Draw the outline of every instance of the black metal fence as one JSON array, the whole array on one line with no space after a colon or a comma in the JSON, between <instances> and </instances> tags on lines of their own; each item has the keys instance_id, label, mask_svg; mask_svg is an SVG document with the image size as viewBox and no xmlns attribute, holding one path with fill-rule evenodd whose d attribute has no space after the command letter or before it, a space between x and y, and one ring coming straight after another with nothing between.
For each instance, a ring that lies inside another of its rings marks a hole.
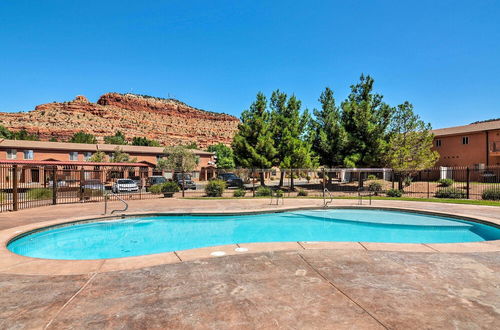
<instances>
[{"instance_id":1,"label":"black metal fence","mask_svg":"<svg viewBox=\"0 0 500 330\"><path fill-rule=\"evenodd\" d=\"M174 197L205 197L207 184L213 179L218 178L225 181L227 186L222 197L241 197L266 196L271 191L280 190L285 197L322 197L326 189L335 196L355 196L362 191L385 197L391 189L402 189L404 196L419 198L455 198L482 199L485 191L500 189L500 167L469 168L465 167L445 168L444 167L401 173L385 168L277 169L213 169L202 175L197 172L182 174L171 172L158 172L151 168L137 166L115 167L103 165L98 167L45 166L29 164L1 164L0 169L0 212L17 210L41 206L68 203L84 203L104 201L105 197L114 200L118 196L125 199L146 199L164 197L161 192L152 193L150 188L156 182L153 178L177 182L181 189ZM133 185L118 187L117 183L122 179L133 180Z\"/></svg>"}]
</instances>

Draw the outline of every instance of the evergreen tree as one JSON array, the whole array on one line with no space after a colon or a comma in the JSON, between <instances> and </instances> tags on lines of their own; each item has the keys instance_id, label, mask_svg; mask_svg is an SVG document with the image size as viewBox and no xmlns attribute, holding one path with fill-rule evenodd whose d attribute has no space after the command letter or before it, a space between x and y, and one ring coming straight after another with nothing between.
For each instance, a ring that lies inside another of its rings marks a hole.
<instances>
[{"instance_id":1,"label":"evergreen tree","mask_svg":"<svg viewBox=\"0 0 500 330\"><path fill-rule=\"evenodd\" d=\"M437 152L432 150L434 136L431 131L431 125L423 122L413 111L413 105L408 102L397 106L391 122L390 131L391 132L388 147L388 151L385 156L386 164L394 170L398 174L399 180L399 189L403 188L403 181L405 177L415 172L434 166L439 156Z\"/></svg>"},{"instance_id":2,"label":"evergreen tree","mask_svg":"<svg viewBox=\"0 0 500 330\"><path fill-rule=\"evenodd\" d=\"M309 142L304 140L306 124L309 119L309 115L306 110L302 116L300 112L301 102L293 95L287 100L286 94L282 93L277 90L273 95L271 99L271 114L272 122L271 129L273 133L273 137L277 152L275 163L282 169L295 169L314 166L316 161L312 158L311 146ZM292 172L291 179L291 189L294 190L294 177ZM282 171L280 179L280 186L283 185L283 176L284 172Z\"/></svg>"},{"instance_id":3,"label":"evergreen tree","mask_svg":"<svg viewBox=\"0 0 500 330\"><path fill-rule=\"evenodd\" d=\"M256 169L254 168L263 169L270 168L273 164L273 162L276 152L272 135L270 128L270 117L267 108L267 100L263 93L258 93L255 101L248 110L243 111L241 115L241 122L238 127L239 129L233 140L232 147L234 152L236 165L242 167ZM264 185L264 174L260 172L260 177L261 185Z\"/></svg>"},{"instance_id":4,"label":"evergreen tree","mask_svg":"<svg viewBox=\"0 0 500 330\"><path fill-rule=\"evenodd\" d=\"M270 118L271 122L270 127L274 141L274 145L276 149L276 156L272 165L279 166L283 169L282 162L285 157L284 139L284 129L287 125L288 120L287 115L287 95L279 90L275 90L272 94L270 101ZM280 173L280 177L279 186L283 186L284 181L284 177L285 171L281 170Z\"/></svg>"},{"instance_id":5,"label":"evergreen tree","mask_svg":"<svg viewBox=\"0 0 500 330\"><path fill-rule=\"evenodd\" d=\"M76 133L70 138L69 142L74 143L94 144L97 144L97 140L95 136L91 134L83 132L84 131L80 131Z\"/></svg>"},{"instance_id":6,"label":"evergreen tree","mask_svg":"<svg viewBox=\"0 0 500 330\"><path fill-rule=\"evenodd\" d=\"M105 152L101 151L98 151L93 154L92 155L88 160L90 162L106 162L107 156Z\"/></svg>"},{"instance_id":7,"label":"evergreen tree","mask_svg":"<svg viewBox=\"0 0 500 330\"><path fill-rule=\"evenodd\" d=\"M132 145L139 146L148 146L159 147L160 145L160 143L159 142L155 140L151 140L144 137L134 137L132 140Z\"/></svg>"},{"instance_id":8,"label":"evergreen tree","mask_svg":"<svg viewBox=\"0 0 500 330\"><path fill-rule=\"evenodd\" d=\"M105 144L120 145L127 145L128 143L125 136L121 131L117 131L114 136L105 136L104 138L104 142Z\"/></svg>"},{"instance_id":9,"label":"evergreen tree","mask_svg":"<svg viewBox=\"0 0 500 330\"><path fill-rule=\"evenodd\" d=\"M6 139L10 139L12 138L12 134L7 128L2 125L0 125L0 138Z\"/></svg>"},{"instance_id":10,"label":"evergreen tree","mask_svg":"<svg viewBox=\"0 0 500 330\"><path fill-rule=\"evenodd\" d=\"M393 110L391 107L382 101L383 96L378 94L373 94L373 86L374 80L369 76L361 75L359 84L351 86L351 92L346 101L342 102L342 124L347 133L347 142L344 154L344 165L348 167L363 166L381 166L387 146L388 138L387 130Z\"/></svg>"},{"instance_id":11,"label":"evergreen tree","mask_svg":"<svg viewBox=\"0 0 500 330\"><path fill-rule=\"evenodd\" d=\"M19 131L10 133L10 139L17 140L24 140L35 141L39 141L39 139L38 135L29 133L27 130L23 129L22 129Z\"/></svg>"},{"instance_id":12,"label":"evergreen tree","mask_svg":"<svg viewBox=\"0 0 500 330\"><path fill-rule=\"evenodd\" d=\"M321 110L313 109L314 119L311 120L309 127L310 131L309 139L313 150L320 158L320 164L331 167L343 165L344 156L343 153L347 140L347 134L341 122L341 114L340 110L336 105L333 91L327 87L321 94L318 101L321 103Z\"/></svg>"},{"instance_id":13,"label":"evergreen tree","mask_svg":"<svg viewBox=\"0 0 500 330\"><path fill-rule=\"evenodd\" d=\"M110 162L119 163L135 163L137 162L137 158L131 158L129 154L123 151L120 147L116 147L113 152L113 153L110 157Z\"/></svg>"},{"instance_id":14,"label":"evergreen tree","mask_svg":"<svg viewBox=\"0 0 500 330\"><path fill-rule=\"evenodd\" d=\"M212 145L207 148L207 151L215 153L217 158L216 160L217 168L228 169L233 169L235 168L235 164L234 159L233 150L227 146L221 143L213 145Z\"/></svg>"}]
</instances>

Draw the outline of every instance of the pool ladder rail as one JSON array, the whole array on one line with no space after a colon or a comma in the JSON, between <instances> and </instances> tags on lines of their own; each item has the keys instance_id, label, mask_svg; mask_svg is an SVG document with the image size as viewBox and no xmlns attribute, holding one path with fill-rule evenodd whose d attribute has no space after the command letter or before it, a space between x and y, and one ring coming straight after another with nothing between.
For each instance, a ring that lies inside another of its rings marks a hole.
<instances>
[{"instance_id":1,"label":"pool ladder rail","mask_svg":"<svg viewBox=\"0 0 500 330\"><path fill-rule=\"evenodd\" d=\"M326 188L324 188L323 200L324 202L323 207L327 208L329 203L330 205L333 201L333 196L331 192ZM329 199L328 201L326 195L327 195L328 194Z\"/></svg>"},{"instance_id":2,"label":"pool ladder rail","mask_svg":"<svg viewBox=\"0 0 500 330\"><path fill-rule=\"evenodd\" d=\"M129 206L128 203L117 194L113 192L110 193L110 194L106 194L104 199L105 201L104 215L108 214L107 213L107 205L109 198L110 195L112 194L113 195L126 206L125 207L124 209L118 209L112 210L110 214L112 214L115 212L123 212L127 211Z\"/></svg>"}]
</instances>

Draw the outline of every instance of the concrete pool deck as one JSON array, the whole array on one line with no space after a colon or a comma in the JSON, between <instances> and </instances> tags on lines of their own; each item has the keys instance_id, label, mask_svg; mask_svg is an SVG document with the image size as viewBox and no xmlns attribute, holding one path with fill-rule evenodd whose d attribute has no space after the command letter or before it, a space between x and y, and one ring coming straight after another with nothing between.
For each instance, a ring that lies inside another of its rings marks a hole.
<instances>
[{"instance_id":1,"label":"concrete pool deck","mask_svg":"<svg viewBox=\"0 0 500 330\"><path fill-rule=\"evenodd\" d=\"M0 323L0 328L204 328L218 329L241 328L355 328L359 329L384 328L494 328L500 321L500 243L496 241L476 243L438 244L400 244L352 242L343 243L325 242L254 243L188 250L137 257L102 260L76 261L34 259L16 255L5 249L5 243L12 237L30 229L73 220L100 217L104 205L95 203L59 205L19 211L0 215ZM271 206L266 199L212 200L155 199L131 202L128 214L254 212L304 207L322 206L322 200L308 199L287 199L284 206ZM405 209L439 213L451 213L493 223L500 224L500 207L397 201L373 201L372 207ZM334 200L333 206L357 206L357 200ZM215 257L212 252L225 252L225 256ZM112 203L111 209L121 205Z\"/></svg>"}]
</instances>

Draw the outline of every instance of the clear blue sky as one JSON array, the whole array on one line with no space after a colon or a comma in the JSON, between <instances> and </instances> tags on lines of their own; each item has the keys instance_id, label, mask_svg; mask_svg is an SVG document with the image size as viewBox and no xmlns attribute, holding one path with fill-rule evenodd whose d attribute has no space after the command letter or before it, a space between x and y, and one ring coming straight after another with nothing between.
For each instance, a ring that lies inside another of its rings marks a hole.
<instances>
[{"instance_id":1,"label":"clear blue sky","mask_svg":"<svg viewBox=\"0 0 500 330\"><path fill-rule=\"evenodd\" d=\"M324 86L333 87L339 102L347 95L349 85L355 83L362 72L375 77L376 90L385 95L386 101L393 105L409 100L423 119L432 123L435 128L469 123L478 120L500 117L500 1L486 0L469 1L449 0L390 1L378 0L350 1L233 0L93 1L45 1L3 0L0 4L0 111L26 111L41 103L70 100L80 93L95 102L100 94L111 91L140 93L163 97L174 97L199 108L237 115L250 104L258 90L268 94L277 88L297 95L307 108L317 107L317 99Z\"/></svg>"}]
</instances>

